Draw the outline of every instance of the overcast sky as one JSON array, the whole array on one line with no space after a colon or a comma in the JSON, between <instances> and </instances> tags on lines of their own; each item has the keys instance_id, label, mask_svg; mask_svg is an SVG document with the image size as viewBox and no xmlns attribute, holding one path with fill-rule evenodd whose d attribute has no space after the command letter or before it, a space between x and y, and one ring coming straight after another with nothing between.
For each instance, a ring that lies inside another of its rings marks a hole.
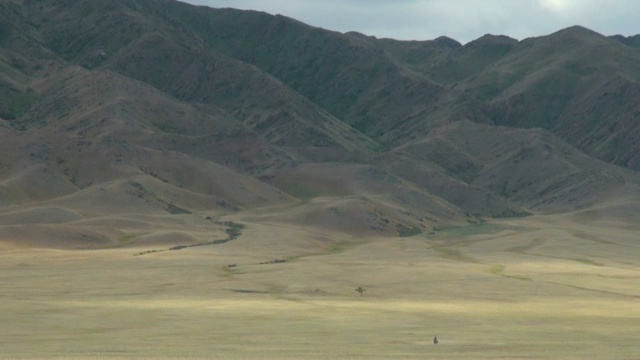
<instances>
[{"instance_id":1,"label":"overcast sky","mask_svg":"<svg viewBox=\"0 0 640 360\"><path fill-rule=\"evenodd\" d=\"M311 25L341 32L356 31L369 35L406 40L429 40L444 35L465 43L486 34L506 35L520 40L529 37L545 35L573 25L581 25L605 35L622 34L628 36L640 33L640 0L182 0L192 4L258 10L291 17Z\"/></svg>"}]
</instances>

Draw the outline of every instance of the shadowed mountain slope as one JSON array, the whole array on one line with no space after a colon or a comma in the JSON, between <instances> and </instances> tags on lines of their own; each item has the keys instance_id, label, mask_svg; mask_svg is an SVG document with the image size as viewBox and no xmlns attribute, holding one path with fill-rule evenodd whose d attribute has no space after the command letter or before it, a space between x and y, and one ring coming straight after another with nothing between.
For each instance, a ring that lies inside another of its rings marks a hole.
<instances>
[{"instance_id":1,"label":"shadowed mountain slope","mask_svg":"<svg viewBox=\"0 0 640 360\"><path fill-rule=\"evenodd\" d=\"M257 221L289 223L359 235L408 236L437 227L480 222L487 217L506 217L584 209L638 192L640 160L638 156L640 55L632 37L606 37L577 26L543 37L518 41L505 36L486 35L465 45L444 37L429 41L401 41L318 29L288 18L259 12L197 7L170 0L0 0L0 235L24 240L32 236L52 236L61 244L68 235L75 247L85 238L98 239L90 246L118 246L135 231L147 239L167 239L167 227L154 234L154 222L176 217L177 229L208 218L240 213ZM146 218L125 230L114 230L125 216ZM202 240L178 234L192 243Z\"/></svg>"}]
</instances>

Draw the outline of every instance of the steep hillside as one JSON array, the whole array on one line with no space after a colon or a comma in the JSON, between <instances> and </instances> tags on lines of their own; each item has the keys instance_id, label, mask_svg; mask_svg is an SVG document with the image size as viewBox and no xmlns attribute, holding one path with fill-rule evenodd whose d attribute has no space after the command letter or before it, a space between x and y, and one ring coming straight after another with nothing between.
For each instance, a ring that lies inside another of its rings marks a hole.
<instances>
[{"instance_id":1,"label":"steep hillside","mask_svg":"<svg viewBox=\"0 0 640 360\"><path fill-rule=\"evenodd\" d=\"M627 193L634 193L637 185L635 173L589 157L563 142L556 136L542 129L518 129L483 125L470 122L457 122L419 141L412 142L395 150L388 155L411 160L443 169L450 179L443 179L436 176L419 176L420 172L404 175L408 178L415 178L414 182L422 181L424 187L438 193L447 200L460 206L471 207L473 197L479 200L474 205L481 209L497 197L518 204L531 211L553 212L564 211L592 206L611 197L623 197ZM506 208L503 214L493 213L495 217L519 215L513 208ZM383 163L396 167L402 167L402 162L385 159ZM466 193L470 195L461 198Z\"/></svg>"},{"instance_id":2,"label":"steep hillside","mask_svg":"<svg viewBox=\"0 0 640 360\"><path fill-rule=\"evenodd\" d=\"M85 238L89 247L132 245L136 241L164 242L172 236L192 245L208 241L207 229L195 237L182 231L192 225L221 232L225 225L217 220L232 214L256 221L303 226L363 236L408 236L442 227L481 222L485 219L587 209L604 201L637 194L640 185L638 135L640 53L632 38L606 37L577 26L543 37L518 41L505 36L487 35L465 45L444 37L428 41L400 41L318 29L285 17L256 12L197 7L171 0L0 0L0 236L17 241L35 241L32 237L51 237L56 246L80 247Z\"/></svg>"},{"instance_id":3,"label":"steep hillside","mask_svg":"<svg viewBox=\"0 0 640 360\"><path fill-rule=\"evenodd\" d=\"M210 47L252 64L282 80L286 84L369 136L388 144L400 144L407 136L426 135L435 127L451 121L464 120L528 128L541 127L551 131L574 146L602 160L637 170L639 149L634 141L639 127L636 122L640 53L637 49L578 26L563 30L545 37L528 39L520 42L505 36L488 35L462 46L453 40L445 38L422 42L405 42L367 37L357 33L340 34L316 29L283 17L257 13L246 14L228 9L211 12L211 16L198 23L197 29ZM231 36L232 23L241 24L242 31ZM634 44L631 36L625 43ZM263 31L252 31L259 26Z\"/></svg>"},{"instance_id":4,"label":"steep hillside","mask_svg":"<svg viewBox=\"0 0 640 360\"><path fill-rule=\"evenodd\" d=\"M530 128L542 127L553 132L569 143L602 160L634 169L640 169L639 157L640 149L634 139L639 130L636 120L640 110L636 101L640 87L640 51L624 46L584 28L574 27L553 34L547 37L523 41L517 49L503 58L493 72L486 72L478 77L484 81L496 84L494 78L513 77L497 89L490 100L494 113L493 119L498 124Z\"/></svg>"}]
</instances>

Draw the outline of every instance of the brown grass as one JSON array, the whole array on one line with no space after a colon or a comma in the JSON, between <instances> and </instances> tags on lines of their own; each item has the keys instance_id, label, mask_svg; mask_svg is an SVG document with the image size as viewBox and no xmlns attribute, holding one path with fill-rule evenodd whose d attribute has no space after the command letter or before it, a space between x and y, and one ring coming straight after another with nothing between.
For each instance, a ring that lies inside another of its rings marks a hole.
<instances>
[{"instance_id":1,"label":"brown grass","mask_svg":"<svg viewBox=\"0 0 640 360\"><path fill-rule=\"evenodd\" d=\"M504 359L637 359L640 319L637 309L640 263L637 257L638 243L634 231L618 227L614 217L593 227L579 214L514 219L481 227L403 238L384 238L352 236L283 224L248 221L239 214L226 220L243 221L247 224L240 237L228 243L134 256L134 252L159 245L140 242L138 247L95 251L57 250L17 247L15 243L3 240L0 255L0 289L4 297L0 309L1 358L262 358L291 358ZM199 237L203 225L191 221L193 238ZM165 232L158 240L167 245L171 233ZM150 236L131 231L131 238L144 239ZM436 334L441 342L435 347L430 341ZM360 286L366 289L362 297L354 290Z\"/></svg>"}]
</instances>

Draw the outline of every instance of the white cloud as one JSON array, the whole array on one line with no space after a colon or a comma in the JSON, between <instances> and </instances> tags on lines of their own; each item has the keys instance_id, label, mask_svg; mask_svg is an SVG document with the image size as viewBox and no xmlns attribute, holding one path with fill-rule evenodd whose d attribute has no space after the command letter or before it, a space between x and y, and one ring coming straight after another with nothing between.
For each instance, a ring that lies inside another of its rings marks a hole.
<instances>
[{"instance_id":1,"label":"white cloud","mask_svg":"<svg viewBox=\"0 0 640 360\"><path fill-rule=\"evenodd\" d=\"M620 34L629 35L640 33L640 22L636 21L640 10L640 0L323 0L183 0L189 3L217 7L229 7L258 10L288 16L312 25L342 32L357 31L370 35L408 40L413 39L424 40L446 35L464 43L488 33L506 35L520 39L528 37L545 35L573 25L581 25L606 35Z\"/></svg>"},{"instance_id":2,"label":"white cloud","mask_svg":"<svg viewBox=\"0 0 640 360\"><path fill-rule=\"evenodd\" d=\"M540 0L540 5L544 8L546 8L555 12L561 12L566 11L566 10L569 6L569 1L567 0Z\"/></svg>"}]
</instances>

